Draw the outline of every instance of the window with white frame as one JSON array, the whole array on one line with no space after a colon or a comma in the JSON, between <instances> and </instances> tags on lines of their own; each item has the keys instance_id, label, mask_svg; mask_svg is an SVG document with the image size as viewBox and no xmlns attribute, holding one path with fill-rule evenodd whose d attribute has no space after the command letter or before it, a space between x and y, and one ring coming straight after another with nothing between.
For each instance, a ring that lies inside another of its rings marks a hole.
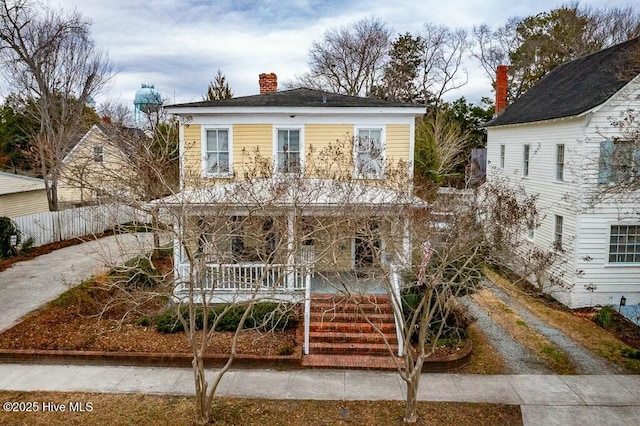
<instances>
[{"instance_id":1,"label":"window with white frame","mask_svg":"<svg viewBox=\"0 0 640 426\"><path fill-rule=\"evenodd\" d=\"M369 178L378 179L383 177L384 157L383 128L358 128L354 143L355 169L355 176L362 178Z\"/></svg>"},{"instance_id":2,"label":"window with white frame","mask_svg":"<svg viewBox=\"0 0 640 426\"><path fill-rule=\"evenodd\" d=\"M611 263L636 263L640 262L640 225L612 225L610 231L609 255L608 260Z\"/></svg>"},{"instance_id":3,"label":"window with white frame","mask_svg":"<svg viewBox=\"0 0 640 426\"><path fill-rule=\"evenodd\" d=\"M558 251L562 251L563 247L563 242L562 244L563 236L563 217L555 214L554 240L553 243L554 250Z\"/></svg>"},{"instance_id":4,"label":"window with white frame","mask_svg":"<svg viewBox=\"0 0 640 426\"><path fill-rule=\"evenodd\" d=\"M205 131L206 142L205 140L205 174L215 176L222 176L229 175L231 170L230 145L230 133L228 128L207 128Z\"/></svg>"},{"instance_id":5,"label":"window with white frame","mask_svg":"<svg viewBox=\"0 0 640 426\"><path fill-rule=\"evenodd\" d=\"M93 160L96 162L100 162L100 163L104 161L104 146L102 145L95 145L93 148Z\"/></svg>"},{"instance_id":6,"label":"window with white frame","mask_svg":"<svg viewBox=\"0 0 640 426\"><path fill-rule=\"evenodd\" d=\"M300 129L277 129L276 152L276 171L280 173L293 173L301 171L301 144Z\"/></svg>"},{"instance_id":7,"label":"window with white frame","mask_svg":"<svg viewBox=\"0 0 640 426\"><path fill-rule=\"evenodd\" d=\"M564 166L565 148L565 144L557 144L556 147L556 181L560 181L560 182L564 180Z\"/></svg>"},{"instance_id":8,"label":"window with white frame","mask_svg":"<svg viewBox=\"0 0 640 426\"><path fill-rule=\"evenodd\" d=\"M505 165L505 149L506 149L504 144L501 144L500 147L500 168L503 169L504 169Z\"/></svg>"},{"instance_id":9,"label":"window with white frame","mask_svg":"<svg viewBox=\"0 0 640 426\"><path fill-rule=\"evenodd\" d=\"M640 148L636 142L627 140L608 140L600 142L600 154L598 183L615 183L636 182L640 177Z\"/></svg>"},{"instance_id":10,"label":"window with white frame","mask_svg":"<svg viewBox=\"0 0 640 426\"><path fill-rule=\"evenodd\" d=\"M530 146L531 145L527 144L523 146L523 176L526 176L525 177L529 175L530 153Z\"/></svg>"}]
</instances>

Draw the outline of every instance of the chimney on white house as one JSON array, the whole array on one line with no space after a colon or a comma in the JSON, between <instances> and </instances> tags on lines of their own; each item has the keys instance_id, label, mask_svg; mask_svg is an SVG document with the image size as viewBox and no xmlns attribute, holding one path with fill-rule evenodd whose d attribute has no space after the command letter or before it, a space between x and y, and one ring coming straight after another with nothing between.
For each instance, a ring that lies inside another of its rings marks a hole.
<instances>
[{"instance_id":1,"label":"chimney on white house","mask_svg":"<svg viewBox=\"0 0 640 426\"><path fill-rule=\"evenodd\" d=\"M259 73L259 78L260 94L272 93L277 91L277 75L274 73Z\"/></svg>"},{"instance_id":2,"label":"chimney on white house","mask_svg":"<svg viewBox=\"0 0 640 426\"><path fill-rule=\"evenodd\" d=\"M501 113L506 108L507 104L508 70L508 66L504 65L498 65L496 73L496 83L495 88L496 92L495 105L495 114L497 115Z\"/></svg>"}]
</instances>

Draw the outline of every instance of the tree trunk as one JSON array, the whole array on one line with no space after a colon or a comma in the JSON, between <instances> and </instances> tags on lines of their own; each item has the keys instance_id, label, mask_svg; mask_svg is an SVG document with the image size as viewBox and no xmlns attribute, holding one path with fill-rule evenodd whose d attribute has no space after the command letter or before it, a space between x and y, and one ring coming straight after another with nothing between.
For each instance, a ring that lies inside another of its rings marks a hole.
<instances>
[{"instance_id":1,"label":"tree trunk","mask_svg":"<svg viewBox=\"0 0 640 426\"><path fill-rule=\"evenodd\" d=\"M405 410L405 414L403 420L404 423L416 423L418 418L417 413L417 401L418 381L414 378L407 381L407 392Z\"/></svg>"},{"instance_id":2,"label":"tree trunk","mask_svg":"<svg viewBox=\"0 0 640 426\"><path fill-rule=\"evenodd\" d=\"M153 242L153 246L152 259L157 259L160 254L160 235L159 226L158 213L158 209L155 209L152 215Z\"/></svg>"},{"instance_id":3,"label":"tree trunk","mask_svg":"<svg viewBox=\"0 0 640 426\"><path fill-rule=\"evenodd\" d=\"M210 413L207 395L207 384L204 366L202 357L196 354L194 357L192 364L194 369L196 393L196 424L203 426L209 422Z\"/></svg>"}]
</instances>

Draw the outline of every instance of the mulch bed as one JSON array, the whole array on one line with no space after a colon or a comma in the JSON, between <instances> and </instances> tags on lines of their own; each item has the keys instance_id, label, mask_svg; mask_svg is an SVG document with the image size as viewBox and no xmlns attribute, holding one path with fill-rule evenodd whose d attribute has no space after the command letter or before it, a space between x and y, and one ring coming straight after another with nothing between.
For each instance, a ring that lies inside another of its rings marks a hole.
<instances>
[{"instance_id":1,"label":"mulch bed","mask_svg":"<svg viewBox=\"0 0 640 426\"><path fill-rule=\"evenodd\" d=\"M611 327L604 329L628 345L636 349L640 350L640 327L635 324L627 318L615 311L612 312L612 322ZM591 320L591 321L600 326L595 320L596 314L600 308L581 308L573 311L574 315Z\"/></svg>"},{"instance_id":2,"label":"mulch bed","mask_svg":"<svg viewBox=\"0 0 640 426\"><path fill-rule=\"evenodd\" d=\"M143 318L152 318L166 309L166 299L160 291L156 297L149 298L145 292L126 292L110 285L110 277L104 275L94 278L92 283L75 287L54 301L30 315L20 323L0 335L0 349L72 350L120 352L175 353L191 353L185 332L167 334L158 332L153 325L140 325ZM238 354L269 356L280 355L296 347L296 329L266 333L254 330L243 330L238 340ZM208 348L210 354L229 354L234 332L215 332ZM157 269L165 273L171 270L173 260L168 256L153 262ZM110 308L104 308L110 302Z\"/></svg>"}]
</instances>

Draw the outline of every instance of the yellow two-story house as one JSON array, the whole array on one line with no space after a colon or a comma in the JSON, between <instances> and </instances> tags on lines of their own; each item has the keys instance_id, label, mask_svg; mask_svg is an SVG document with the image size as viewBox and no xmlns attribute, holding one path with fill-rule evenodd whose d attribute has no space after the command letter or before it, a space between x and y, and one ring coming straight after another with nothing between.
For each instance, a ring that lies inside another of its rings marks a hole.
<instances>
[{"instance_id":1,"label":"yellow two-story house","mask_svg":"<svg viewBox=\"0 0 640 426\"><path fill-rule=\"evenodd\" d=\"M276 74L260 74L260 95L173 105L166 109L180 119L181 192L158 202L176 214L175 269L178 281L174 295L185 298L192 288L207 289L207 302L232 301L242 293L269 292L274 298L342 290L384 293L384 286L376 281L376 270L396 264L407 264L411 258L411 241L406 210L425 206L412 192L415 117L425 112L423 106L336 94L303 88L277 92Z\"/></svg>"}]
</instances>

